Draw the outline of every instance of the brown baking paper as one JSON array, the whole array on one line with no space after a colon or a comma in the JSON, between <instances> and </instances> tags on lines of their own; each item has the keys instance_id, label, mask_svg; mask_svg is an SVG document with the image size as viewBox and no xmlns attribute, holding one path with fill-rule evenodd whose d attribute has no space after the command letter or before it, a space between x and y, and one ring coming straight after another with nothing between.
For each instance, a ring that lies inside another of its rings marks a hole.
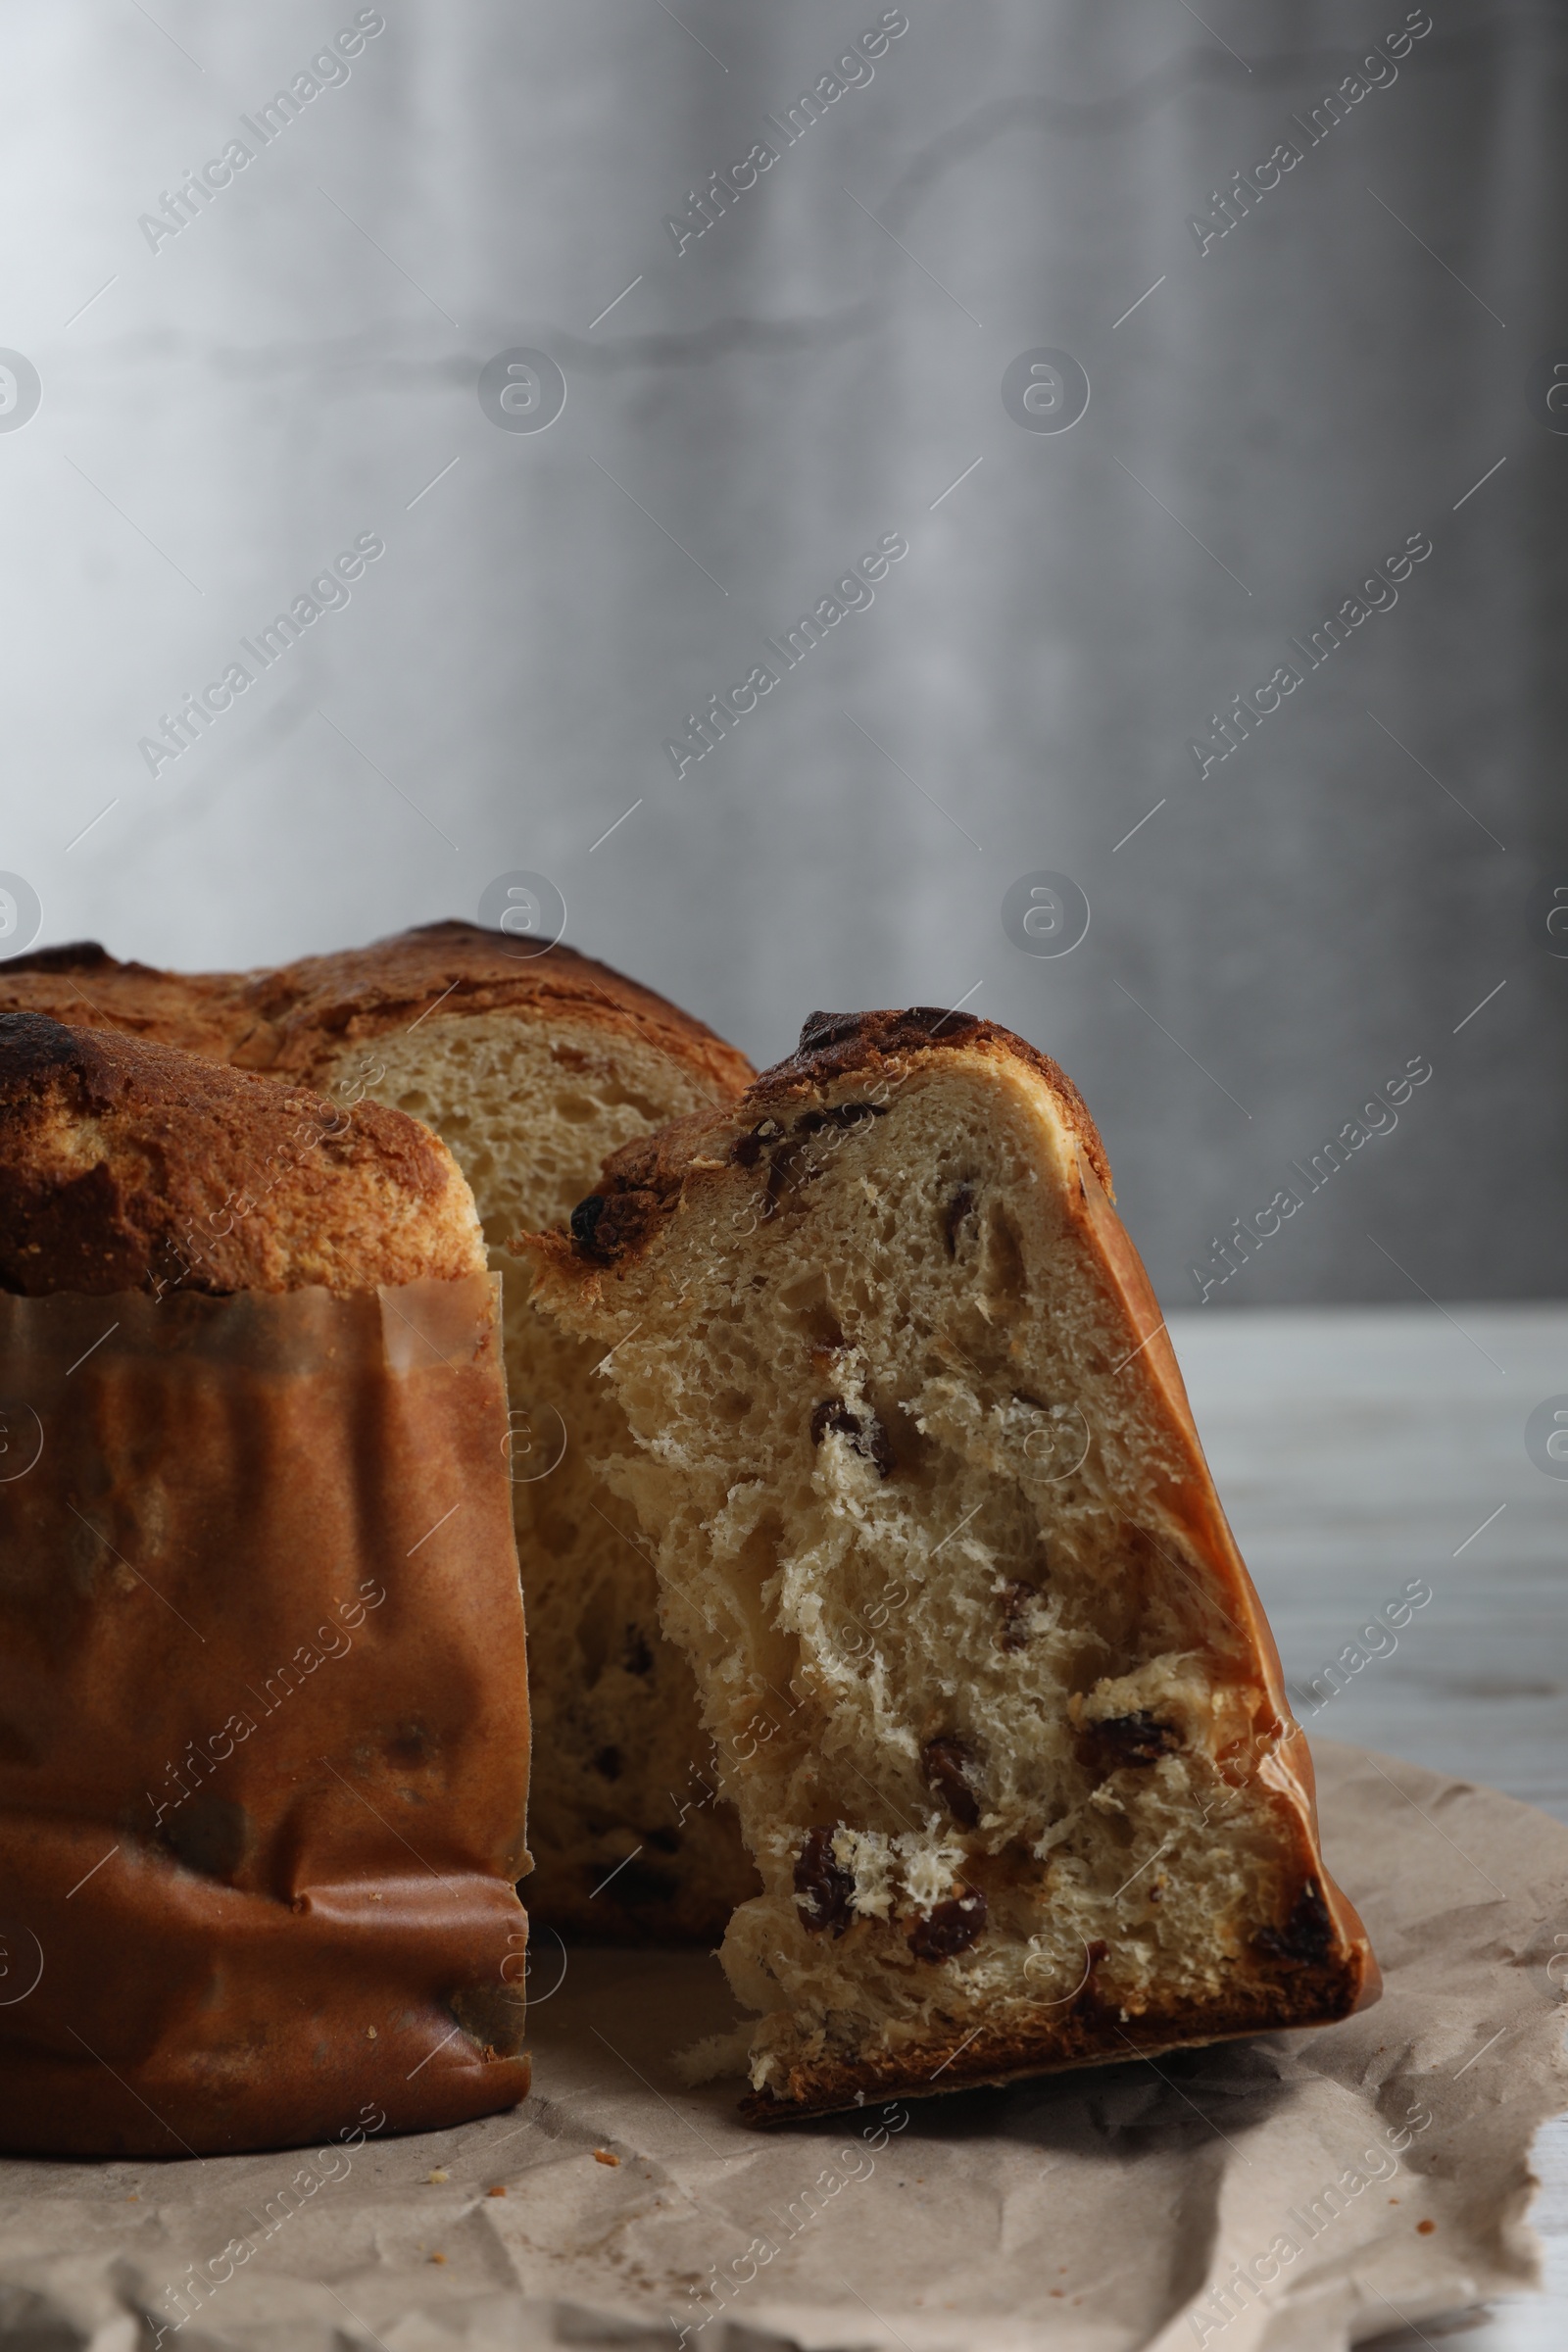
<instances>
[{"instance_id":1,"label":"brown baking paper","mask_svg":"<svg viewBox=\"0 0 1568 2352\"><path fill-rule=\"evenodd\" d=\"M1568 1973L1568 1830L1508 1798L1348 1747L1315 1742L1328 1861L1366 1918L1388 1978L1381 2003L1345 2024L756 2133L737 2120L738 2080L683 2088L675 2053L734 2019L716 1964L694 1954L571 1951L541 1936L529 1978L536 2090L519 2110L461 2130L312 2156L100 2167L0 2164L0 2343L234 2346L249 2352L498 2352L557 2344L689 2347L698 2352L1134 2352L1207 2344L1231 2352L1327 2352L1534 2280L1528 2151L1537 2124L1568 2102L1559 2006Z\"/></svg>"},{"instance_id":2,"label":"brown baking paper","mask_svg":"<svg viewBox=\"0 0 1568 2352\"><path fill-rule=\"evenodd\" d=\"M483 1274L338 1299L320 1289L283 1295L0 1298L0 2147L61 2153L178 2156L451 2124L512 2105L528 2086L520 2040L525 1920L512 1884L524 1867L527 1734L522 1615L511 1517L497 1284Z\"/></svg>"}]
</instances>

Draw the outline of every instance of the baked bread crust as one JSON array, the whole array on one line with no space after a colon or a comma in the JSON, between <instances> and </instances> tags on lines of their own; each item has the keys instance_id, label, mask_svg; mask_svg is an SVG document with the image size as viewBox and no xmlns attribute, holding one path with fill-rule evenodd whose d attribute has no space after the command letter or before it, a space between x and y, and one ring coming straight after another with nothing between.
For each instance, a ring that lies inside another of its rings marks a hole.
<instances>
[{"instance_id":1,"label":"baked bread crust","mask_svg":"<svg viewBox=\"0 0 1568 2352\"><path fill-rule=\"evenodd\" d=\"M910 1054L960 1050L1020 1062L1045 1084L1109 1199L1113 1200L1110 1169L1102 1139L1079 1091L1059 1065L1011 1032L968 1014L929 1006L851 1014L812 1013L806 1019L797 1053L760 1074L734 1104L679 1120L621 1149L606 1162L599 1189L574 1210L570 1238L547 1236L527 1244L564 1263L572 1248L585 1259L604 1263L644 1257L657 1232L678 1204L685 1179L692 1168L709 1165L712 1146L722 1138L725 1154L747 1168L767 1155L777 1171L788 1154L760 1132L774 1114L792 1114L834 1080L862 1072L875 1079L902 1070ZM749 1122L759 1148L749 1160L740 1156L747 1139L733 1133L736 1119Z\"/></svg>"},{"instance_id":2,"label":"baked bread crust","mask_svg":"<svg viewBox=\"0 0 1568 2352\"><path fill-rule=\"evenodd\" d=\"M246 1065L313 1074L326 1053L335 1057L346 1046L410 1028L441 1005L446 1013L536 1009L544 1017L570 1013L586 1026L624 1036L637 1036L677 1059L713 1092L731 1096L753 1076L750 1062L701 1022L606 965L560 944L528 958L510 955L500 935L463 921L445 920L405 931L361 949L303 958L248 980L240 995L255 1024L242 1051Z\"/></svg>"},{"instance_id":3,"label":"baked bread crust","mask_svg":"<svg viewBox=\"0 0 1568 2352\"><path fill-rule=\"evenodd\" d=\"M38 1012L73 1025L122 1030L245 1068L284 1072L309 1080L347 1045L411 1027L441 1004L472 1012L517 1007L573 1013L587 1026L643 1039L675 1057L715 1094L734 1095L755 1076L750 1062L701 1021L602 962L560 944L526 958L511 956L499 934L451 918L412 928L358 949L305 957L278 967L238 973L176 973L115 958L95 942L74 943L0 961L0 1009Z\"/></svg>"},{"instance_id":4,"label":"baked bread crust","mask_svg":"<svg viewBox=\"0 0 1568 2352\"><path fill-rule=\"evenodd\" d=\"M916 2048L841 2063L821 2059L786 2075L783 2090L748 2091L740 2111L750 2124L769 2128L885 2100L941 2095L951 2089L999 2086L1047 2072L1072 2071L1273 2032L1334 2023L1376 1999L1381 1984L1375 1968L1357 1999L1347 2001L1344 1966L1302 1964L1293 1975L1288 2014L1275 1985L1245 1984L1227 2007L1203 2006L1200 2031L1195 2031L1195 2014L1178 2002L1152 2006L1124 2019L1115 2001L1096 1998L1093 1964L1086 1966L1084 1985L1069 2011L1024 2034L992 2027L926 2040ZM1357 1919L1344 1897L1339 1895L1340 1910Z\"/></svg>"},{"instance_id":5,"label":"baked bread crust","mask_svg":"<svg viewBox=\"0 0 1568 2352\"><path fill-rule=\"evenodd\" d=\"M1226 2000L1190 2005L1158 1996L1132 2018L1095 1995L1093 1955L1086 1953L1086 1980L1068 2005L1042 2002L1038 2023L984 2029L966 2043L963 2026L892 2051L838 2058L830 2050L785 2066L783 2080L750 2095L743 2110L754 2123L773 2124L894 2095L904 2097L1343 2017L1376 1998L1380 1982L1363 1924L1323 1868L1309 1750L1291 1711L1274 1640L1212 1486L1170 1340L1141 1262L1112 1206L1105 1151L1076 1089L1047 1057L994 1023L919 1007L856 1015L811 1015L795 1055L765 1072L733 1106L686 1119L614 1154L565 1233L518 1241L540 1269L541 1296L574 1327L610 1329L619 1284L635 1280L656 1254L663 1230L681 1207L725 1231L728 1196L753 1197L763 1175L768 1202L803 1171L801 1137L830 1123L844 1083L896 1082L947 1053L1008 1066L1073 1145L1078 1180L1065 1206L1077 1239L1130 1338L1122 1374L1142 1387L1144 1409L1179 1469L1161 1479L1157 1503L1209 1576L1248 1650L1249 1677L1263 1692L1250 1743L1221 1766L1238 1787L1256 1781L1285 1831L1283 1916L1241 1959Z\"/></svg>"},{"instance_id":6,"label":"baked bread crust","mask_svg":"<svg viewBox=\"0 0 1568 2352\"><path fill-rule=\"evenodd\" d=\"M234 1058L256 1021L241 1000L255 974L184 974L115 958L96 941L63 944L0 961L0 1012L37 1013L69 1025L122 1032L220 1061Z\"/></svg>"},{"instance_id":7,"label":"baked bread crust","mask_svg":"<svg viewBox=\"0 0 1568 2352\"><path fill-rule=\"evenodd\" d=\"M0 1014L0 1288L32 1297L62 1291L97 1294L174 1284L203 1292L282 1291L317 1283L342 1296L433 1275L450 1279L485 1270L485 1247L467 1188L448 1149L414 1118L367 1102L346 1112L300 1086L281 1086L137 1037L60 1023L38 1013Z\"/></svg>"}]
</instances>

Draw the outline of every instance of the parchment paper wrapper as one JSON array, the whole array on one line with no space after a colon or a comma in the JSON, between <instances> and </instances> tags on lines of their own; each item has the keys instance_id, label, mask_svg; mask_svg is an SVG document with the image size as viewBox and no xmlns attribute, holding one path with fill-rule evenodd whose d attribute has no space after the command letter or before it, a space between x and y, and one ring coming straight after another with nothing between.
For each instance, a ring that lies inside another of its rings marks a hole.
<instances>
[{"instance_id":1,"label":"parchment paper wrapper","mask_svg":"<svg viewBox=\"0 0 1568 2352\"><path fill-rule=\"evenodd\" d=\"M83 2168L0 2163L0 2345L152 2346L183 2312L179 2344L262 2352L498 2352L557 2344L680 2347L701 2351L1147 2352L1205 2344L1233 2352L1327 2352L1533 2281L1527 2152L1537 2124L1568 2101L1560 2055L1568 1948L1568 1830L1502 1796L1328 1742L1315 1744L1329 1862L1366 1917L1387 1973L1383 2001L1346 2024L758 2133L737 2122L738 2081L683 2089L672 2054L733 2017L716 1965L697 1955L535 1949L529 2019L538 2088L518 2112L442 2134L368 2143L328 2166L275 2157ZM1257 2286L1237 2290L1237 2270L1265 2273L1282 2238L1299 2247Z\"/></svg>"},{"instance_id":2,"label":"parchment paper wrapper","mask_svg":"<svg viewBox=\"0 0 1568 2352\"><path fill-rule=\"evenodd\" d=\"M339 1299L318 1289L279 1295L0 1298L0 2146L50 2152L170 2155L284 2145L352 2131L445 2126L513 2105L529 2082L520 2049L525 1921L512 1883L523 1871L527 1740L523 1625L510 1506L497 1284L484 1275Z\"/></svg>"}]
</instances>

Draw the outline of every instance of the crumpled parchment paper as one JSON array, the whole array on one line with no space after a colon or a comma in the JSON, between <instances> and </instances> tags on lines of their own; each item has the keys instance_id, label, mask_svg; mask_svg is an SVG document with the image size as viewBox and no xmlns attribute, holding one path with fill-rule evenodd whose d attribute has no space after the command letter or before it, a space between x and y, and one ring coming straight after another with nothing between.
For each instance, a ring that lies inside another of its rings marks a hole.
<instances>
[{"instance_id":1,"label":"crumpled parchment paper","mask_svg":"<svg viewBox=\"0 0 1568 2352\"><path fill-rule=\"evenodd\" d=\"M571 1950L539 1936L528 1987L536 2092L513 2113L440 2133L203 2163L0 2163L0 2346L140 2352L159 2344L265 2352L488 2352L546 2345L692 2346L699 2352L1164 2352L1203 2344L1234 2352L1325 2352L1535 2282L1538 2247L1526 2221L1534 2129L1568 2103L1560 2004L1568 1982L1568 1829L1508 1798L1368 1751L1315 1742L1328 1862L1365 1917L1387 1977L1382 2002L1341 2026L890 2107L758 2135L735 2119L738 2081L683 2088L674 2055L735 2017L715 1962L695 1955Z\"/></svg>"}]
</instances>

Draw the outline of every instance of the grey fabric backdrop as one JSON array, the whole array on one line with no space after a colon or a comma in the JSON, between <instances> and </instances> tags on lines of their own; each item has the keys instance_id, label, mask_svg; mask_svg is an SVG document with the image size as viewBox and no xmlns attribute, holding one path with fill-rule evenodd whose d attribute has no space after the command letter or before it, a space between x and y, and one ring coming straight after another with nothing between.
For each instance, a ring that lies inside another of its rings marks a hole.
<instances>
[{"instance_id":1,"label":"grey fabric backdrop","mask_svg":"<svg viewBox=\"0 0 1568 2352\"><path fill-rule=\"evenodd\" d=\"M568 939L664 989L767 1060L814 1005L964 1002L1058 1054L1104 1126L1125 1213L1170 1304L1194 1303L1211 1239L1293 1184L1303 1203L1208 1300L1558 1294L1565 1286L1564 962L1549 953L1544 894L1568 872L1560 758L1568 441L1546 408L1543 355L1567 354L1563 10L1447 7L1311 141L1309 113L1406 8L1164 0L907 0L908 28L791 144L765 124L833 71L879 6L681 0L387 0L383 28L175 235L138 225L359 13L326 0L243 11L187 1L73 0L6 22L4 343L38 368L42 407L0 442L8 694L3 864L38 892L44 941L96 934L121 953L187 964L265 961L475 906L495 875L540 870L565 895ZM195 743L151 773L137 746L363 532L386 551ZM663 746L887 533L909 552L715 747L679 776ZM546 431L499 430L475 395L480 367L514 346L544 350L564 373L566 406ZM1026 954L1002 926L1008 885L1042 869L1070 875L1093 911L1072 954ZM1093 390L1070 431L1024 430L1001 398L1007 364L1042 346L1071 353ZM1433 551L1316 669L1288 652L1414 533ZM1433 1073L1315 1192L1288 1174L1414 1056ZM1294 658L1303 681L1229 759L1198 771L1210 714ZM663 219L765 136L779 160L680 251ZM1303 158L1202 251L1188 220L1289 137Z\"/></svg>"}]
</instances>

